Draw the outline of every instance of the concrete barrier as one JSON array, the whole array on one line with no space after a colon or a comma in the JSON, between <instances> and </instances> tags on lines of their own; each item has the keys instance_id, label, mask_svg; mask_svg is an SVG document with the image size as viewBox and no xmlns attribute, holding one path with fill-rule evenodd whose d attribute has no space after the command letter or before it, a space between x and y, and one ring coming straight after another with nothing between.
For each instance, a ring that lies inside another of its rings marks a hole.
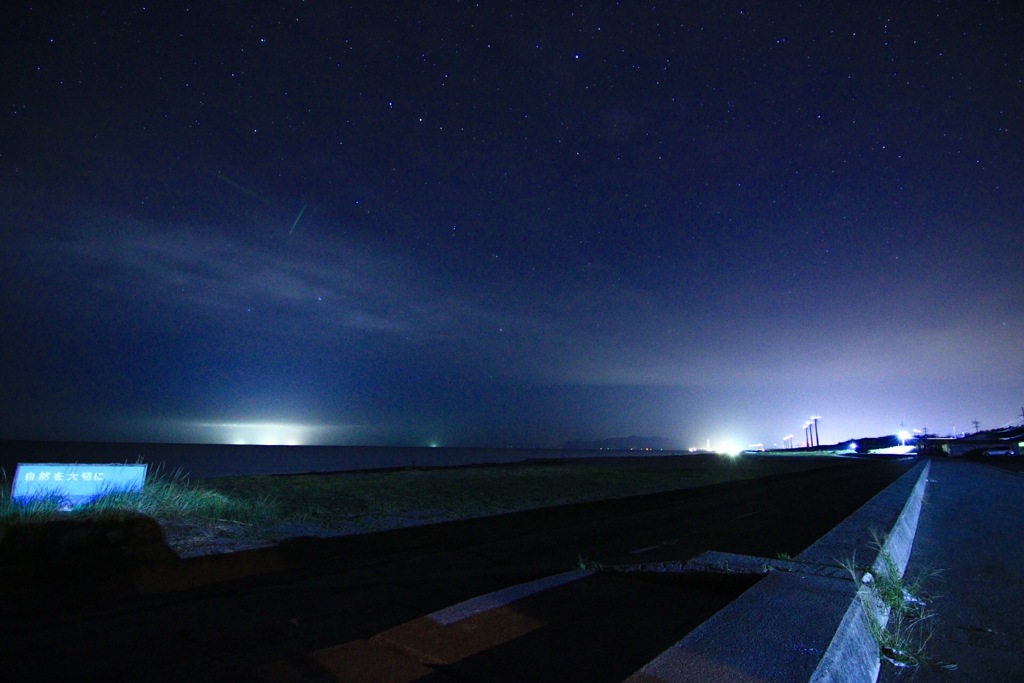
<instances>
[{"instance_id":1,"label":"concrete barrier","mask_svg":"<svg viewBox=\"0 0 1024 683\"><path fill-rule=\"evenodd\" d=\"M811 678L813 682L866 680L876 681L880 667L878 646L870 632L870 622L872 618L883 628L888 620L888 611L877 601L867 594L868 588L862 584L858 589L858 596L851 603L832 641ZM876 577L890 571L887 565L891 563L902 578L909 561L918 524L923 497L930 468L930 462L924 462L920 472L902 510L890 530L882 537L872 560L871 571Z\"/></svg>"},{"instance_id":2,"label":"concrete barrier","mask_svg":"<svg viewBox=\"0 0 1024 683\"><path fill-rule=\"evenodd\" d=\"M875 681L880 667L878 648L870 634L868 616L857 579L842 567L846 563L881 570L887 554L902 574L910 555L930 464L923 461L871 500L792 561L709 554L687 564L682 570L764 573L766 577L732 603L628 678L631 683L674 683L680 681L762 682L767 681Z\"/></svg>"}]
</instances>

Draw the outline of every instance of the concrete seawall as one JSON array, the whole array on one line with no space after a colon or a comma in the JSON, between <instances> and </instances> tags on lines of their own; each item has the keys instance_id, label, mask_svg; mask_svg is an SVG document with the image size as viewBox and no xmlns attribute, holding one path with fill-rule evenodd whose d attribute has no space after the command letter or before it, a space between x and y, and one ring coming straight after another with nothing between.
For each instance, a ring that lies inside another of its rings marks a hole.
<instances>
[{"instance_id":1,"label":"concrete seawall","mask_svg":"<svg viewBox=\"0 0 1024 683\"><path fill-rule=\"evenodd\" d=\"M688 563L686 570L753 573L767 572L765 578L708 621L631 676L631 683L666 683L682 681L822 681L867 682L876 680L880 666L878 648L870 634L868 614L857 581L843 565L848 563L878 571L889 556L902 574L906 567L914 540L930 463L921 462L793 560L709 553ZM884 613L873 615L884 624Z\"/></svg>"}]
</instances>

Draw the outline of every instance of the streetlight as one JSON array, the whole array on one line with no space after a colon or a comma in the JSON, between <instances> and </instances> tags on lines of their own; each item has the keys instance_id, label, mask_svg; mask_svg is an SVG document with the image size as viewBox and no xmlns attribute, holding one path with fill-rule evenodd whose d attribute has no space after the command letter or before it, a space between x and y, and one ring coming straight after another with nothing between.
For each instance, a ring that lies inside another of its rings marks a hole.
<instances>
[{"instance_id":1,"label":"streetlight","mask_svg":"<svg viewBox=\"0 0 1024 683\"><path fill-rule=\"evenodd\" d=\"M818 435L818 422L821 416L812 416L811 419L813 423L814 432L814 436L816 444L816 446L820 446L820 439Z\"/></svg>"}]
</instances>

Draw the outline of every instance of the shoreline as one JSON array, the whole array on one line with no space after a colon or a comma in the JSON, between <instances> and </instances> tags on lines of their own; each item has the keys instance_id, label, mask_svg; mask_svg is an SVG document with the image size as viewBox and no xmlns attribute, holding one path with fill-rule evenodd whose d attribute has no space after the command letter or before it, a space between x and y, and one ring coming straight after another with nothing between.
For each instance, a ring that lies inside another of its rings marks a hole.
<instances>
[{"instance_id":1,"label":"shoreline","mask_svg":"<svg viewBox=\"0 0 1024 683\"><path fill-rule=\"evenodd\" d=\"M273 546L287 540L305 537L324 538L356 535L570 505L658 494L774 475L795 473L850 463L846 458L775 456L724 457L712 454L612 452L596 455L581 451L576 458L553 458L531 451L532 458L507 462L379 467L373 469L185 478L181 485L222 495L245 504L267 503L264 522L233 517L231 513L216 515L217 519L185 514L153 517L164 535L168 547L183 559Z\"/></svg>"},{"instance_id":2,"label":"shoreline","mask_svg":"<svg viewBox=\"0 0 1024 683\"><path fill-rule=\"evenodd\" d=\"M74 463L78 462L123 463L142 462L166 472L182 471L193 478L287 474L302 474L425 467L451 467L514 463L537 459L566 460L615 457L688 457L692 455L684 451L618 451L547 448L364 446L189 444L106 442L9 441L0 441L0 466L12 479L17 463Z\"/></svg>"}]
</instances>

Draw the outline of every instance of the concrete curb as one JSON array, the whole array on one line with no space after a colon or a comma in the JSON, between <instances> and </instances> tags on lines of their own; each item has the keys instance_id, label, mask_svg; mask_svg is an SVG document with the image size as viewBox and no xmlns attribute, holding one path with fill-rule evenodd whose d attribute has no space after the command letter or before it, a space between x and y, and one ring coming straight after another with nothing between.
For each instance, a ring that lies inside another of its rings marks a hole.
<instances>
[{"instance_id":1,"label":"concrete curb","mask_svg":"<svg viewBox=\"0 0 1024 683\"><path fill-rule=\"evenodd\" d=\"M868 628L868 617L857 582L841 565L864 557L875 572L882 567L887 553L902 574L909 560L930 465L924 461L902 476L796 558L785 561L710 553L675 571L691 571L704 567L727 571L732 567L741 572L767 573L765 578L713 617L626 679L632 683L674 683L682 681L876 681L880 665L878 650Z\"/></svg>"},{"instance_id":2,"label":"concrete curb","mask_svg":"<svg viewBox=\"0 0 1024 683\"><path fill-rule=\"evenodd\" d=\"M865 594L869 591L862 585L858 590L857 598L852 601L832 641L811 678L815 682L865 680L876 681L880 668L878 647L870 633L869 622L872 617L883 627L887 623L888 611L876 600ZM892 562L902 578L909 561L916 532L931 463L925 461L920 473L904 507L890 531L884 538L871 566L872 571L876 576L888 571L887 562Z\"/></svg>"}]
</instances>

